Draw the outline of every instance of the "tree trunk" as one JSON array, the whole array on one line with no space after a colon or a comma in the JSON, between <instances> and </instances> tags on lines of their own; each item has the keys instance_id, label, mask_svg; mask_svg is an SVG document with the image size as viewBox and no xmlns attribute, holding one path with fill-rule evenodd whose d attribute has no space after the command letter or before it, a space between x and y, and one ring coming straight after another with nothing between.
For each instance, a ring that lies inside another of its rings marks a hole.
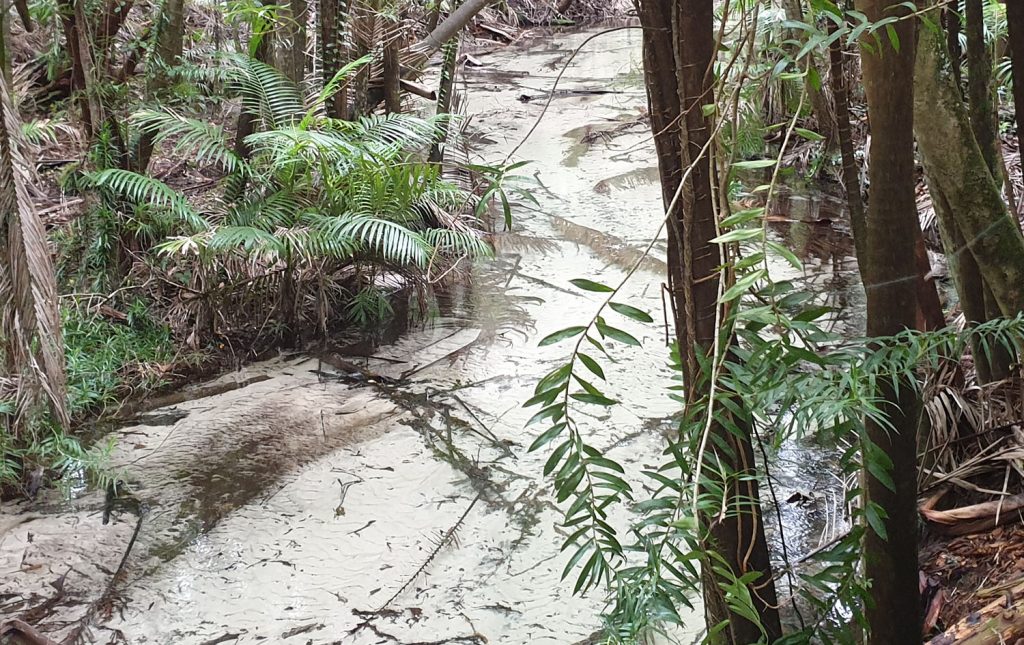
<instances>
[{"instance_id":1,"label":"tree trunk","mask_svg":"<svg viewBox=\"0 0 1024 645\"><path fill-rule=\"evenodd\" d=\"M275 57L272 65L299 87L304 79L306 56L307 34L306 26L308 17L306 0L288 0L279 5L277 19L268 36L274 40L273 50Z\"/></svg>"},{"instance_id":2,"label":"tree trunk","mask_svg":"<svg viewBox=\"0 0 1024 645\"><path fill-rule=\"evenodd\" d=\"M641 0L637 4L643 31L645 78L665 206L673 208L668 214L668 277L674 312L677 344L682 358L685 387L690 404L696 404L709 395L709 376L700 367L701 358L711 354L717 334L717 274L722 258L719 246L710 241L717 235L713 190L714 180L708 142L711 130L700 106L714 102L710 67L715 55L713 0L667 3L662 0ZM763 627L771 642L782 635L778 607L760 511L758 484L754 472L753 448L749 434L740 437L716 424L714 441L730 446L728 451L711 450L699 457L729 470L724 513L714 518L702 518L707 549L717 552L736 577L755 571L759 576L751 585L751 595L760 625L730 611L721 583L725 582L706 565L704 569L705 609L709 626L729 620L723 637L733 644L761 642ZM672 204L687 167L691 168L677 204Z\"/></svg>"},{"instance_id":3,"label":"tree trunk","mask_svg":"<svg viewBox=\"0 0 1024 645\"><path fill-rule=\"evenodd\" d=\"M849 94L843 61L844 51L842 38L836 38L831 42L829 51L830 61L830 79L835 106L836 124L836 132L842 160L842 174L853 235L858 257L863 257L865 253L864 244L866 223L859 167L855 155L849 108ZM839 28L832 20L826 20L830 36Z\"/></svg>"},{"instance_id":4,"label":"tree trunk","mask_svg":"<svg viewBox=\"0 0 1024 645\"><path fill-rule=\"evenodd\" d=\"M59 0L57 7L63 27L68 54L71 60L71 79L70 90L73 95L77 92L77 99L86 136L90 138L98 131L102 118L100 111L101 107L96 99L92 71L91 49L87 35L87 25L80 0Z\"/></svg>"},{"instance_id":5,"label":"tree trunk","mask_svg":"<svg viewBox=\"0 0 1024 645\"><path fill-rule=\"evenodd\" d=\"M459 50L459 37L455 36L443 48L444 55L442 64L441 75L437 96L437 102L436 115L450 115L454 93L454 86ZM432 146L429 156L430 163L442 163L444 158L444 148L448 139L449 124L446 120L441 126L442 131L437 140Z\"/></svg>"},{"instance_id":6,"label":"tree trunk","mask_svg":"<svg viewBox=\"0 0 1024 645\"><path fill-rule=\"evenodd\" d=\"M919 148L932 191L940 193L949 208L936 210L940 217L945 210L952 221L946 222L947 228L955 227L976 263L1002 315L1012 317L1024 310L1024 238L1008 212L997 183L989 171L971 127L970 119L948 69L949 61L943 40L930 29L922 29L915 74L915 129ZM968 294L960 292L962 302Z\"/></svg>"},{"instance_id":7,"label":"tree trunk","mask_svg":"<svg viewBox=\"0 0 1024 645\"><path fill-rule=\"evenodd\" d=\"M914 232L914 255L917 268L917 276L916 283L918 295L918 303L916 323L916 329L923 331L939 330L945 326L945 318L934 279L931 275L932 268L920 224L919 219Z\"/></svg>"},{"instance_id":8,"label":"tree trunk","mask_svg":"<svg viewBox=\"0 0 1024 645\"><path fill-rule=\"evenodd\" d=\"M898 48L886 35L863 40L861 50L864 81L871 131L870 168L871 194L868 206L864 268L867 299L867 334L874 337L886 337L914 327L918 307L916 281L918 271L914 257L914 234L917 227L913 129L915 20L903 19L893 25L899 40ZM919 600L916 485L916 434L920 408L911 387L880 382L877 394L892 428L866 421L866 439L885 452L892 461L893 490L865 468L863 474L867 505L876 505L888 516L880 519L886 534L880 534L871 522L867 527L864 544L865 575L871 580L872 601L866 609L870 643L889 644L921 642L922 611ZM855 5L871 22L907 12L896 0L858 0Z\"/></svg>"},{"instance_id":9,"label":"tree trunk","mask_svg":"<svg viewBox=\"0 0 1024 645\"><path fill-rule=\"evenodd\" d=\"M965 4L967 45L968 101L971 126L987 166L994 179L1001 178L999 167L998 147L999 143L996 126L996 115L992 99L992 65L985 41L984 33L983 0L966 0Z\"/></svg>"},{"instance_id":10,"label":"tree trunk","mask_svg":"<svg viewBox=\"0 0 1024 645\"><path fill-rule=\"evenodd\" d=\"M1006 4L1006 14L1007 22L1013 85L1013 93L1018 142L1019 148L1024 149L1024 4L1018 0L1009 0Z\"/></svg>"},{"instance_id":11,"label":"tree trunk","mask_svg":"<svg viewBox=\"0 0 1024 645\"><path fill-rule=\"evenodd\" d=\"M151 99L170 86L169 68L177 64L183 52L184 28L184 0L164 0L160 6L159 13L155 21L157 30L156 35L156 46L152 54L152 69L148 69L147 92ZM151 130L144 130L140 135L134 161L134 170L142 174L146 173L153 151L155 133Z\"/></svg>"},{"instance_id":12,"label":"tree trunk","mask_svg":"<svg viewBox=\"0 0 1024 645\"><path fill-rule=\"evenodd\" d=\"M837 137L836 128L837 128L835 111L825 92L814 50L806 54L803 62L797 61L796 64L803 67L805 73L804 85L816 123L818 133L824 137L826 148L835 145ZM806 22L805 15L801 0L783 0L783 7L788 20ZM797 29L791 29L790 38L800 43L801 34ZM795 45L791 54L795 56L799 51L801 45Z\"/></svg>"},{"instance_id":13,"label":"tree trunk","mask_svg":"<svg viewBox=\"0 0 1024 645\"><path fill-rule=\"evenodd\" d=\"M329 83L344 65L347 52L346 37L346 25L349 12L349 0L320 0L317 18L319 26L319 44L323 73L323 84ZM325 107L328 115L333 118L344 118L347 110L346 105L347 89L343 88L334 94Z\"/></svg>"},{"instance_id":14,"label":"tree trunk","mask_svg":"<svg viewBox=\"0 0 1024 645\"><path fill-rule=\"evenodd\" d=\"M383 55L383 74L385 110L389 113L398 113L402 112L401 95L401 72L400 47L401 25L396 21L391 24L384 46Z\"/></svg>"},{"instance_id":15,"label":"tree trunk","mask_svg":"<svg viewBox=\"0 0 1024 645\"><path fill-rule=\"evenodd\" d=\"M430 57L442 47L444 43L464 29L480 11L499 0L466 0L453 11L442 21L423 39L402 51L401 57L404 81L413 81L421 75L423 69ZM383 84L379 79L375 79L367 84L370 90L366 93L366 105L368 109L379 104L384 98Z\"/></svg>"},{"instance_id":16,"label":"tree trunk","mask_svg":"<svg viewBox=\"0 0 1024 645\"><path fill-rule=\"evenodd\" d=\"M0 63L6 66L0 70L0 337L4 374L18 381L19 394L14 414L5 419L7 433L16 440L21 431L28 429L39 406L49 406L53 423L65 429L69 424L64 356L58 305L57 286L45 229L35 210L28 188L29 179L19 140L21 125L14 108L8 81L11 75L9 53L7 49L7 11L0 20Z\"/></svg>"},{"instance_id":17,"label":"tree trunk","mask_svg":"<svg viewBox=\"0 0 1024 645\"><path fill-rule=\"evenodd\" d=\"M944 8L942 18L947 31L947 45L951 67L951 72L958 92L961 92L961 73L963 53L960 38L962 27L962 17L959 11L959 2L955 1Z\"/></svg>"}]
</instances>

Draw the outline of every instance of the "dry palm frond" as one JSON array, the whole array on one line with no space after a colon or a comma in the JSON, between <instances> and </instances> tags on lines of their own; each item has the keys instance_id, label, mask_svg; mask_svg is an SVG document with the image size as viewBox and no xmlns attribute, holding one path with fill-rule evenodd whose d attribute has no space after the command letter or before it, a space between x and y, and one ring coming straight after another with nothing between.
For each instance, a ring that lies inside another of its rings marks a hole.
<instances>
[{"instance_id":1,"label":"dry palm frond","mask_svg":"<svg viewBox=\"0 0 1024 645\"><path fill-rule=\"evenodd\" d=\"M6 364L9 372L19 376L25 396L20 397L15 422L23 422L40 389L46 394L58 424L66 426L69 421L67 406L63 351L55 276L45 231L35 212L28 188L30 181L20 142L21 124L14 108L6 81L0 73L0 230L7 240L0 258L0 302Z\"/></svg>"}]
</instances>

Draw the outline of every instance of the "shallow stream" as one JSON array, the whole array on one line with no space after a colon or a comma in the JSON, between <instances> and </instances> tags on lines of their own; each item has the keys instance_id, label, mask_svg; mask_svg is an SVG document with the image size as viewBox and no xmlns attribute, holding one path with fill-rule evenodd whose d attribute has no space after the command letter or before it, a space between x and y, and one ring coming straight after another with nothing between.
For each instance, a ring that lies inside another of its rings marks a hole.
<instances>
[{"instance_id":1,"label":"shallow stream","mask_svg":"<svg viewBox=\"0 0 1024 645\"><path fill-rule=\"evenodd\" d=\"M604 599L599 593L577 598L559 576L568 559L550 483L540 475L547 454L526 452L537 429L524 427L533 411L521 408L539 378L566 358L564 346L537 348L537 340L553 331L589 320L600 299L569 284L576 276L615 284L659 231L661 200L642 84L639 32L625 29L592 41L571 63L539 127L517 153L543 186L535 191L540 209L525 203L516 211L514 231L495 236L498 258L475 269L473 279L442 298L441 314L364 356L284 356L221 378L245 386L155 411L115 434L114 460L147 510L110 612L90 631L96 642L205 644L220 643L583 643L599 629ZM103 524L103 494L93 492L54 512L9 508L0 515L0 612L15 615L53 595L59 578L62 597L42 623L58 627L51 635L59 638L102 594L136 527L136 516L124 509ZM657 462L677 407L665 391L671 380L662 315L665 246L659 242L627 285L621 299L652 313L659 324L647 326L622 320L621 325L643 342L643 349L611 348L607 394L624 402L612 409L584 409L589 440L634 472ZM485 162L500 162L540 115L556 74L588 33L570 33L475 57L485 65L465 69L472 150ZM859 331L861 303L850 241L832 200L810 194L781 201L771 230L802 254L806 280L846 313L837 323ZM772 472L792 557L807 552L828 530L830 491L837 488L824 451L809 445L788 445L779 455ZM688 644L700 634L700 613L674 640ZM797 492L808 498L799 505L784 502ZM625 525L629 512L623 509L614 519ZM452 544L434 549L452 531Z\"/></svg>"}]
</instances>

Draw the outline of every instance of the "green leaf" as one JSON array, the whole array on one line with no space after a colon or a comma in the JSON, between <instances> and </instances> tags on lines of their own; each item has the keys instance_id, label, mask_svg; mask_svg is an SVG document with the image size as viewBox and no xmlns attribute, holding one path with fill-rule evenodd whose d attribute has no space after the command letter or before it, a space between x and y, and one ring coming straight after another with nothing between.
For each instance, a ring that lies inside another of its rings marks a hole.
<instances>
[{"instance_id":1,"label":"green leaf","mask_svg":"<svg viewBox=\"0 0 1024 645\"><path fill-rule=\"evenodd\" d=\"M586 291L597 292L612 292L613 289L605 285L587 279L579 278L577 279L570 280L571 284Z\"/></svg>"},{"instance_id":2,"label":"green leaf","mask_svg":"<svg viewBox=\"0 0 1024 645\"><path fill-rule=\"evenodd\" d=\"M718 225L723 229L729 229L748 222L762 218L765 212L764 206L738 211L723 219Z\"/></svg>"},{"instance_id":3,"label":"green leaf","mask_svg":"<svg viewBox=\"0 0 1024 645\"><path fill-rule=\"evenodd\" d=\"M606 324L599 319L596 324L598 330L603 336L623 343L629 345L640 347L641 343L631 335L624 331Z\"/></svg>"},{"instance_id":4,"label":"green leaf","mask_svg":"<svg viewBox=\"0 0 1024 645\"><path fill-rule=\"evenodd\" d=\"M581 402L604 406L608 406L615 405L618 401L599 394L595 394L586 392L579 392L570 394L571 398Z\"/></svg>"},{"instance_id":5,"label":"green leaf","mask_svg":"<svg viewBox=\"0 0 1024 645\"><path fill-rule=\"evenodd\" d=\"M535 393L539 394L548 390L559 388L567 383L571 373L571 364L565 364L551 371L539 381L535 389Z\"/></svg>"},{"instance_id":6,"label":"green leaf","mask_svg":"<svg viewBox=\"0 0 1024 645\"><path fill-rule=\"evenodd\" d=\"M719 244L723 244L754 239L761 239L764 233L762 228L742 228L733 230L712 239L711 242Z\"/></svg>"},{"instance_id":7,"label":"green leaf","mask_svg":"<svg viewBox=\"0 0 1024 645\"><path fill-rule=\"evenodd\" d=\"M653 318L648 314L641 310L626 304L614 302L609 303L610 308L620 314L640 322L649 323L653 323Z\"/></svg>"},{"instance_id":8,"label":"green leaf","mask_svg":"<svg viewBox=\"0 0 1024 645\"><path fill-rule=\"evenodd\" d=\"M763 159L759 160L755 160L741 161L733 163L733 168L742 170L761 169L775 166L777 162L775 159Z\"/></svg>"},{"instance_id":9,"label":"green leaf","mask_svg":"<svg viewBox=\"0 0 1024 645\"><path fill-rule=\"evenodd\" d=\"M797 127L793 129L795 133L804 138L811 141L820 141L824 140L824 136L818 133L808 129Z\"/></svg>"},{"instance_id":10,"label":"green leaf","mask_svg":"<svg viewBox=\"0 0 1024 645\"><path fill-rule=\"evenodd\" d=\"M768 272L764 269L759 269L737 280L735 284L725 291L720 299L720 303L726 303L731 301L745 293L758 281L765 277Z\"/></svg>"},{"instance_id":11,"label":"green leaf","mask_svg":"<svg viewBox=\"0 0 1024 645\"><path fill-rule=\"evenodd\" d=\"M884 520L886 515L883 509L873 502L869 502L864 509L866 519L869 525L882 540L887 541L887 532Z\"/></svg>"},{"instance_id":12,"label":"green leaf","mask_svg":"<svg viewBox=\"0 0 1024 645\"><path fill-rule=\"evenodd\" d=\"M782 257L793 267L798 270L802 270L802 264L797 256L789 249L771 240L766 240L766 246L777 254Z\"/></svg>"},{"instance_id":13,"label":"green leaf","mask_svg":"<svg viewBox=\"0 0 1024 645\"><path fill-rule=\"evenodd\" d=\"M590 371L603 380L606 380L603 370L599 364L591 357L579 351L577 355L580 360Z\"/></svg>"},{"instance_id":14,"label":"green leaf","mask_svg":"<svg viewBox=\"0 0 1024 645\"><path fill-rule=\"evenodd\" d=\"M539 449L549 443L554 439L568 426L563 422L554 425L536 438L530 446L527 452L533 452Z\"/></svg>"},{"instance_id":15,"label":"green leaf","mask_svg":"<svg viewBox=\"0 0 1024 645\"><path fill-rule=\"evenodd\" d=\"M587 328L583 326L573 326L555 332L543 338L537 345L542 347L555 344L561 341L578 335L584 332Z\"/></svg>"}]
</instances>

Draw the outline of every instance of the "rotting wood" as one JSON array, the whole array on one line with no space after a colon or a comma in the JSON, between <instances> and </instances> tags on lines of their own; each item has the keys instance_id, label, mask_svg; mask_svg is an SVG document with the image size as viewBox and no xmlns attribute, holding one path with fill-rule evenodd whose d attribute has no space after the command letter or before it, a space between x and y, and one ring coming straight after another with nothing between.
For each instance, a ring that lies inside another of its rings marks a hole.
<instances>
[{"instance_id":1,"label":"rotting wood","mask_svg":"<svg viewBox=\"0 0 1024 645\"><path fill-rule=\"evenodd\" d=\"M1024 582L1011 589L1005 595L987 605L979 611L972 613L939 635L928 641L928 645L998 645L1019 643L1024 636Z\"/></svg>"}]
</instances>

